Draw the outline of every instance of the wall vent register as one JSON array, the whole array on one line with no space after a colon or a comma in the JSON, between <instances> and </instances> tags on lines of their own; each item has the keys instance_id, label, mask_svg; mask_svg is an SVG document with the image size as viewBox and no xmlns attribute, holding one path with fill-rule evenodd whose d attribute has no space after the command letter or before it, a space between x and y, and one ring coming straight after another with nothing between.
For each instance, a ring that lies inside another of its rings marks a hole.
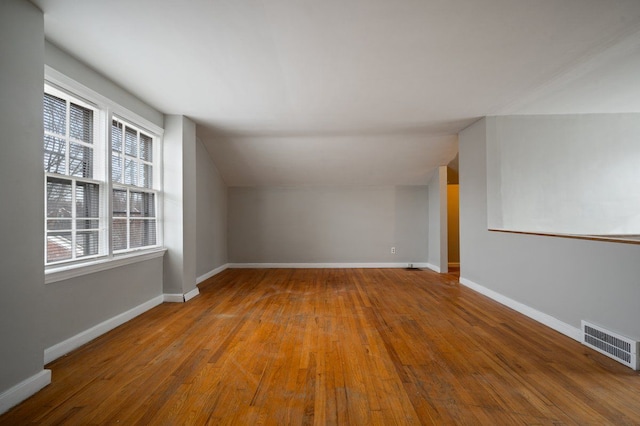
<instances>
[{"instance_id":1,"label":"wall vent register","mask_svg":"<svg viewBox=\"0 0 640 426\"><path fill-rule=\"evenodd\" d=\"M635 370L640 369L638 355L638 342L610 331L586 321L582 321L583 344Z\"/></svg>"}]
</instances>

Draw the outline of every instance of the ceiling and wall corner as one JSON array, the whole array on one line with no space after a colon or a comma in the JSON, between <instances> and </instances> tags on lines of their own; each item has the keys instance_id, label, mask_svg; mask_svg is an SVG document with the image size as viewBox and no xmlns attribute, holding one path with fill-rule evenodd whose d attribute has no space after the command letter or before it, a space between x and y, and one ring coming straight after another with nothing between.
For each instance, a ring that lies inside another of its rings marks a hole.
<instances>
[{"instance_id":1,"label":"ceiling and wall corner","mask_svg":"<svg viewBox=\"0 0 640 426\"><path fill-rule=\"evenodd\" d=\"M229 186L275 185L426 184L436 168L455 158L458 132L484 115L519 113L640 112L640 3L636 0L580 0L521 2L502 0L428 0L325 2L292 1L262 2L257 0L177 2L166 0L83 2L70 0L32 0L44 11L46 38L163 113L185 115L197 122L199 135Z\"/></svg>"}]
</instances>

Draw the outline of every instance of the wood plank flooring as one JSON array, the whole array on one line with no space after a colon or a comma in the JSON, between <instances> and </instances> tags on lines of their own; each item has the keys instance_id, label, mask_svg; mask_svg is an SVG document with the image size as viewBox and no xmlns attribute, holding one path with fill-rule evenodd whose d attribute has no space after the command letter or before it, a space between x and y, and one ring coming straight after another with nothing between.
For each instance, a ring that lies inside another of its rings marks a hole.
<instances>
[{"instance_id":1,"label":"wood plank flooring","mask_svg":"<svg viewBox=\"0 0 640 426\"><path fill-rule=\"evenodd\" d=\"M0 425L49 424L164 424L168 425L341 424L364 425L387 424L576 424L640 424L640 375L635 372L487 298L459 285L453 275L398 269L260 269L251 270L227 270L200 285L201 295L184 304L163 304L47 366L53 371L53 383L31 398L0 417Z\"/></svg>"}]
</instances>

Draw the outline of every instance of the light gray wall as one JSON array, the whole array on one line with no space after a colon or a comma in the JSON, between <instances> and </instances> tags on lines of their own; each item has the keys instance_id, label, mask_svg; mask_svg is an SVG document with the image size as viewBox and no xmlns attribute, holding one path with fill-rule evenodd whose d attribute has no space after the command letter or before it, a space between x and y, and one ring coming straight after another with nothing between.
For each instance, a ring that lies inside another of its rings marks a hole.
<instances>
[{"instance_id":1,"label":"light gray wall","mask_svg":"<svg viewBox=\"0 0 640 426\"><path fill-rule=\"evenodd\" d=\"M427 188L423 186L400 186L394 187L234 187L228 188L229 258L230 263L305 263L362 262L427 262L428 200ZM390 247L396 247L397 254L391 254Z\"/></svg>"},{"instance_id":2,"label":"light gray wall","mask_svg":"<svg viewBox=\"0 0 640 426\"><path fill-rule=\"evenodd\" d=\"M502 233L487 230L487 169L486 165L487 123L496 118L489 118L480 121L461 132L459 139L460 159L460 225L461 277L476 283L551 316L578 329L582 319L589 320L632 338L640 339L640 310L636 307L640 297L640 287L638 279L640 275L640 245L583 240L566 238Z\"/></svg>"},{"instance_id":3,"label":"light gray wall","mask_svg":"<svg viewBox=\"0 0 640 426\"><path fill-rule=\"evenodd\" d=\"M164 244L168 250L164 259L164 292L168 294L185 294L196 288L196 134L195 123L182 115L166 115L165 120L165 131L163 143L164 185Z\"/></svg>"},{"instance_id":4,"label":"light gray wall","mask_svg":"<svg viewBox=\"0 0 640 426\"><path fill-rule=\"evenodd\" d=\"M44 342L46 348L50 347L150 300L162 294L162 258L156 258L142 262L123 266L59 282L47 284L46 301L43 314L47 319L44 324L45 332Z\"/></svg>"},{"instance_id":5,"label":"light gray wall","mask_svg":"<svg viewBox=\"0 0 640 426\"><path fill-rule=\"evenodd\" d=\"M208 152L200 140L197 140L196 147L196 276L202 276L223 265L228 262L227 247L227 188L214 163Z\"/></svg>"},{"instance_id":6,"label":"light gray wall","mask_svg":"<svg viewBox=\"0 0 640 426\"><path fill-rule=\"evenodd\" d=\"M50 283L45 286L45 305L42 320L45 331L44 341L47 348L162 294L162 259L154 259L99 272L67 280ZM163 115L142 102L77 60L51 44L47 43L45 50L45 61L51 67L104 96L116 102L156 124L163 126ZM42 77L39 82L39 104L42 108ZM40 133L39 152L38 157L42 158L42 137ZM43 240L39 240L37 249L42 251ZM39 269L43 270L43 261L39 264ZM41 111L38 118L42 122ZM42 217L38 226L42 227ZM43 215L43 207L39 214Z\"/></svg>"},{"instance_id":7,"label":"light gray wall","mask_svg":"<svg viewBox=\"0 0 640 426\"><path fill-rule=\"evenodd\" d=\"M22 381L42 371L43 367L43 323L45 319L42 313L44 284L44 245L43 223L44 201L43 185L42 110L44 54L44 26L42 13L29 2L18 0L0 1L0 57L2 62L0 74L0 121L2 153L0 157L0 199L2 203L0 210L0 280L2 291L0 302L0 394Z\"/></svg>"},{"instance_id":8,"label":"light gray wall","mask_svg":"<svg viewBox=\"0 0 640 426\"><path fill-rule=\"evenodd\" d=\"M448 271L448 247L447 242L448 238L447 219L447 170L446 166L440 166L435 172L428 185L428 213L429 217L428 228L428 263L438 271L443 273Z\"/></svg>"},{"instance_id":9,"label":"light gray wall","mask_svg":"<svg viewBox=\"0 0 640 426\"><path fill-rule=\"evenodd\" d=\"M155 109L103 76L98 72L71 56L55 45L48 41L45 41L45 63L49 66L62 73L68 77L108 98L162 128L164 119L163 114Z\"/></svg>"},{"instance_id":10,"label":"light gray wall","mask_svg":"<svg viewBox=\"0 0 640 426\"><path fill-rule=\"evenodd\" d=\"M640 114L599 114L496 117L488 129L488 163L492 172L488 174L488 187L490 202L489 228L502 229L546 233L607 235L640 234L640 198L634 188L640 188Z\"/></svg>"}]
</instances>

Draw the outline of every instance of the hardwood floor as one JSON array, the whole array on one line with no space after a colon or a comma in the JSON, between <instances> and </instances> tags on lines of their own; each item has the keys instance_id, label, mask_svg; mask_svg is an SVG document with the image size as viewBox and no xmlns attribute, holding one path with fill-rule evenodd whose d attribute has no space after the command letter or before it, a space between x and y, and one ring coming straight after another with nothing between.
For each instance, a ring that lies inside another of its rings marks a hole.
<instances>
[{"instance_id":1,"label":"hardwood floor","mask_svg":"<svg viewBox=\"0 0 640 426\"><path fill-rule=\"evenodd\" d=\"M398 269L228 270L200 285L201 295L184 304L163 304L47 366L53 371L53 383L31 398L0 417L0 425L47 424L164 424L175 425L224 424L489 424L640 424L640 375L619 364L460 285L454 275Z\"/></svg>"}]
</instances>

